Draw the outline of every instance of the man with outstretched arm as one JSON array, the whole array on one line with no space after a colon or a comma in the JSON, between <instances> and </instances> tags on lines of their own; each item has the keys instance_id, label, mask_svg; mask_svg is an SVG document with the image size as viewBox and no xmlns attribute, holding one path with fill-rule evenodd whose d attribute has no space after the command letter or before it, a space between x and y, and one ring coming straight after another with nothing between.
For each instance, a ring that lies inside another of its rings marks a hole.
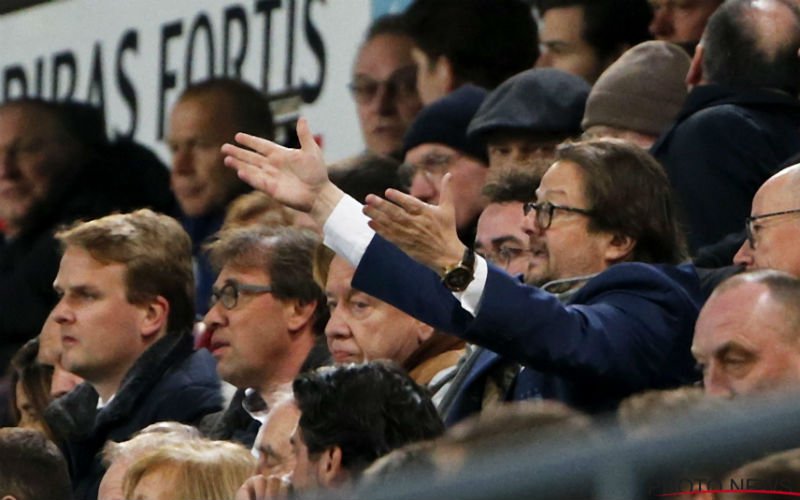
<instances>
[{"instance_id":1,"label":"man with outstretched arm","mask_svg":"<svg viewBox=\"0 0 800 500\"><path fill-rule=\"evenodd\" d=\"M488 348L534 369L542 397L557 398L586 410L599 411L613 408L622 397L641 390L682 385L698 379L690 352L692 328L704 298L693 266L678 264L685 256L683 240L673 215L668 181L662 169L646 152L618 140L599 140L563 145L536 192L537 203L527 204L526 232L545 244L548 258L541 271L542 288L526 286L474 254L456 238L449 178L445 178L438 206L431 206L397 191L387 190L387 201L371 195L365 208L346 196L328 181L321 152L303 119L297 124L302 149L292 150L246 134L237 134L236 140L250 150L228 144L223 147L228 167L237 168L240 178L291 207L309 212L324 229L325 243L357 267L353 285L438 328Z\"/></svg>"}]
</instances>

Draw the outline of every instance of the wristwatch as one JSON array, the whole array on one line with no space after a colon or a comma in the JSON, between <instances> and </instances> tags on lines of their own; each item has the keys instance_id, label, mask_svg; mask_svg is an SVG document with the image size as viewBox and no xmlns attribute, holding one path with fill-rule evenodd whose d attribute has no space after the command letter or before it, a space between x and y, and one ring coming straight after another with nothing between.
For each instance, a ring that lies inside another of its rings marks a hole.
<instances>
[{"instance_id":1,"label":"wristwatch","mask_svg":"<svg viewBox=\"0 0 800 500\"><path fill-rule=\"evenodd\" d=\"M460 292L465 290L474 277L475 253L469 246L465 251L460 262L454 265L446 267L441 275L443 285L453 292Z\"/></svg>"}]
</instances>

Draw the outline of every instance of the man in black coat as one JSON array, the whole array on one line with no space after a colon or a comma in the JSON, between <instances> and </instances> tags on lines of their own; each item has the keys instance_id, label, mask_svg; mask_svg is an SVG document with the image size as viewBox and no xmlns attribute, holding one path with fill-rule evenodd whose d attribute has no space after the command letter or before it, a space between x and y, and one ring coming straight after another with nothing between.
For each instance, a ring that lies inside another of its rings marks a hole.
<instances>
[{"instance_id":1,"label":"man in black coat","mask_svg":"<svg viewBox=\"0 0 800 500\"><path fill-rule=\"evenodd\" d=\"M35 99L23 99L5 102L0 108L0 221L5 225L0 232L0 373L4 373L9 359L24 342L38 334L57 298L52 289L52 282L57 272L60 255L53 234L59 226L80 219L95 218L117 211L126 211L141 207L149 207L161 211L170 211L173 204L167 169L152 152L130 141L110 143L106 140L105 125L101 111L88 105L76 103L58 103Z\"/></svg>"},{"instance_id":2,"label":"man in black coat","mask_svg":"<svg viewBox=\"0 0 800 500\"><path fill-rule=\"evenodd\" d=\"M69 464L76 499L95 499L104 470L99 455L106 440L123 441L151 423L162 421L197 422L203 415L222 409L222 399L213 359L206 350L194 351L191 333L194 316L191 241L175 219L146 210L113 215L72 226L55 234L65 249L53 287L60 298L50 315L59 326L63 350L61 362L66 369L87 381L48 407L45 418L63 446Z\"/></svg>"},{"instance_id":3,"label":"man in black coat","mask_svg":"<svg viewBox=\"0 0 800 500\"><path fill-rule=\"evenodd\" d=\"M800 150L800 101L796 98L800 91L800 8L786 0L767 0L763 2L735 0L725 2L710 19L701 42L696 51L687 79L692 89L676 122L651 149L653 155L664 165L682 208L690 249L693 254L701 247L715 243L730 233L740 232L742 220L748 215L750 201L760 185L780 168L785 160Z\"/></svg>"}]
</instances>

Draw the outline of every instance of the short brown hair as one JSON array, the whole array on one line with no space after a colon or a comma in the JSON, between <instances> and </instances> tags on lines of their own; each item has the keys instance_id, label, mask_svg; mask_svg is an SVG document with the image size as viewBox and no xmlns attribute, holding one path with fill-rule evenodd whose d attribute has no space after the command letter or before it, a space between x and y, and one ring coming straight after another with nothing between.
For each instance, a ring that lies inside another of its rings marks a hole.
<instances>
[{"instance_id":1,"label":"short brown hair","mask_svg":"<svg viewBox=\"0 0 800 500\"><path fill-rule=\"evenodd\" d=\"M247 226L245 227L233 228L220 232L217 239L206 246L213 266L217 272L224 266L239 268L257 268L267 273L270 277L274 297L284 300L297 299L303 304L316 302L314 317L314 333L322 335L328 319L325 297L319 285L314 281L312 273L312 254L319 241L319 237L309 230L285 227Z\"/></svg>"},{"instance_id":2,"label":"short brown hair","mask_svg":"<svg viewBox=\"0 0 800 500\"><path fill-rule=\"evenodd\" d=\"M604 138L561 144L556 151L556 161L570 161L580 166L585 174L584 194L593 213L588 230L595 232L606 232L632 238L636 242L630 260L643 262L676 264L686 259L687 255L684 235L676 219L670 184L663 167L646 151L628 141Z\"/></svg>"},{"instance_id":3,"label":"short brown hair","mask_svg":"<svg viewBox=\"0 0 800 500\"><path fill-rule=\"evenodd\" d=\"M0 432L0 491L4 495L8 494L19 500L34 500L38 499L59 500L67 500L71 498L71 488L66 461L55 444L47 440L43 434L32 429L14 428L2 428Z\"/></svg>"},{"instance_id":4,"label":"short brown hair","mask_svg":"<svg viewBox=\"0 0 800 500\"><path fill-rule=\"evenodd\" d=\"M532 169L528 167L502 167L490 169L486 183L482 189L482 193L488 199L489 203L530 202L535 200L535 192L541 180L542 175L546 168L538 169ZM547 160L547 167L553 162Z\"/></svg>"},{"instance_id":5,"label":"short brown hair","mask_svg":"<svg viewBox=\"0 0 800 500\"><path fill-rule=\"evenodd\" d=\"M110 215L86 222L79 222L56 233L56 237L64 247L74 246L86 250L94 259L103 263L123 263L126 268L125 276L126 298L131 304L143 304L161 295L169 302L168 332L190 332L194 321L194 279L192 269L191 239L176 220L166 215L156 213L148 209L142 209L130 213Z\"/></svg>"}]
</instances>

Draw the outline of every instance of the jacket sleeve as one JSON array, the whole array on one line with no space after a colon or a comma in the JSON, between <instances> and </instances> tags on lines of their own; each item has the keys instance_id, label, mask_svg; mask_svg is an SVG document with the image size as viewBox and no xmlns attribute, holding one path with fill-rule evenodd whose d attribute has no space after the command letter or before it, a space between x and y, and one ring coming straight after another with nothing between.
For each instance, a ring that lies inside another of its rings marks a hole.
<instances>
[{"instance_id":1,"label":"jacket sleeve","mask_svg":"<svg viewBox=\"0 0 800 500\"><path fill-rule=\"evenodd\" d=\"M376 234L371 241L358 266L352 281L353 287L389 303L410 315L442 331L458 336L462 335L474 317L461 307L460 303L449 290L442 285L440 277L434 272L415 261L395 246Z\"/></svg>"},{"instance_id":2,"label":"jacket sleeve","mask_svg":"<svg viewBox=\"0 0 800 500\"><path fill-rule=\"evenodd\" d=\"M652 266L644 264L617 264L588 283L576 295L571 305L564 305L554 296L533 287L522 285L498 270L490 268L481 307L475 320L463 335L464 339L494 351L540 371L554 373L571 380L596 384L601 380L629 390L687 382L693 379L694 368L690 353L692 330L699 306L686 290Z\"/></svg>"},{"instance_id":3,"label":"jacket sleeve","mask_svg":"<svg viewBox=\"0 0 800 500\"><path fill-rule=\"evenodd\" d=\"M554 373L576 381L606 382L633 389L686 382L692 380L693 366L690 354L691 332L699 307L682 287L652 266L641 264L618 264L591 281L575 296L574 305L563 305L556 296L524 284L490 265L486 285L476 318L470 315L441 283L436 274L415 262L394 246L377 236L370 244L353 278L353 286L389 303L422 321L537 370Z\"/></svg>"}]
</instances>

